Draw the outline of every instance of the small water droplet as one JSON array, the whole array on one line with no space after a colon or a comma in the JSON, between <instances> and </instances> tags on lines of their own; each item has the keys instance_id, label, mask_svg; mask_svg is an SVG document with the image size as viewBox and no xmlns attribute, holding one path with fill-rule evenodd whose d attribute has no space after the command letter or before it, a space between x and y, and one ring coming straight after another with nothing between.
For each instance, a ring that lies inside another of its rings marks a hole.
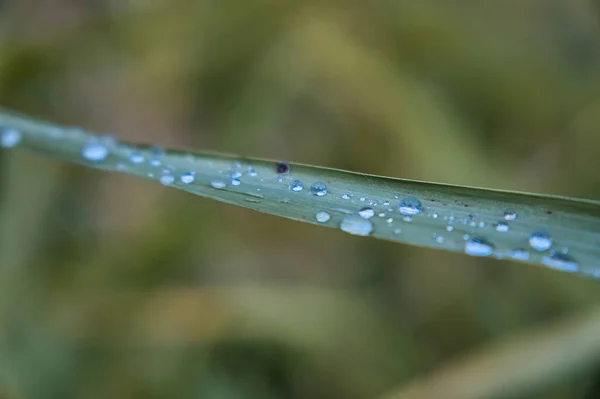
<instances>
[{"instance_id":1,"label":"small water droplet","mask_svg":"<svg viewBox=\"0 0 600 399\"><path fill-rule=\"evenodd\" d=\"M369 236L373 231L373 225L369 220L357 215L352 215L345 217L340 226L341 230L349 233L354 235L365 236Z\"/></svg>"},{"instance_id":2,"label":"small water droplet","mask_svg":"<svg viewBox=\"0 0 600 399\"><path fill-rule=\"evenodd\" d=\"M433 213L432 217L435 219L438 218L438 214L437 213Z\"/></svg>"},{"instance_id":3,"label":"small water droplet","mask_svg":"<svg viewBox=\"0 0 600 399\"><path fill-rule=\"evenodd\" d=\"M443 236L439 236L436 238L436 242L442 244L445 242L445 238Z\"/></svg>"},{"instance_id":4,"label":"small water droplet","mask_svg":"<svg viewBox=\"0 0 600 399\"><path fill-rule=\"evenodd\" d=\"M88 143L84 145L81 151L81 154L84 159L90 162L101 162L105 160L108 156L108 148L104 145L100 143L94 141Z\"/></svg>"},{"instance_id":5,"label":"small water droplet","mask_svg":"<svg viewBox=\"0 0 600 399\"><path fill-rule=\"evenodd\" d=\"M304 187L302 182L299 180L295 180L291 182L289 186L289 189L294 192L298 192L302 191Z\"/></svg>"},{"instance_id":6,"label":"small water droplet","mask_svg":"<svg viewBox=\"0 0 600 399\"><path fill-rule=\"evenodd\" d=\"M447 224L446 229L448 232L452 232L454 230L454 226L450 225L448 225Z\"/></svg>"},{"instance_id":7,"label":"small water droplet","mask_svg":"<svg viewBox=\"0 0 600 399\"><path fill-rule=\"evenodd\" d=\"M232 179L231 184L233 185L231 186L236 186L236 187L241 185L241 181L238 179Z\"/></svg>"},{"instance_id":8,"label":"small water droplet","mask_svg":"<svg viewBox=\"0 0 600 399\"><path fill-rule=\"evenodd\" d=\"M5 128L2 132L0 139L0 147L8 149L16 147L20 143L22 139L22 135L20 131L16 129L12 128Z\"/></svg>"},{"instance_id":9,"label":"small water droplet","mask_svg":"<svg viewBox=\"0 0 600 399\"><path fill-rule=\"evenodd\" d=\"M387 225L391 225L394 221L394 220L393 218L389 218L385 221L389 224Z\"/></svg>"},{"instance_id":10,"label":"small water droplet","mask_svg":"<svg viewBox=\"0 0 600 399\"><path fill-rule=\"evenodd\" d=\"M187 172L189 173L185 173L180 176L180 181L184 184L191 184L193 181L194 183L195 178L194 174L191 172Z\"/></svg>"},{"instance_id":11,"label":"small water droplet","mask_svg":"<svg viewBox=\"0 0 600 399\"><path fill-rule=\"evenodd\" d=\"M140 164L144 162L145 160L144 156L141 153L137 152L132 152L129 156L128 158L131 163L136 164Z\"/></svg>"},{"instance_id":12,"label":"small water droplet","mask_svg":"<svg viewBox=\"0 0 600 399\"><path fill-rule=\"evenodd\" d=\"M488 256L493 254L494 250L494 245L489 241L484 238L480 237L475 237L466 242L465 248L465 253L472 256Z\"/></svg>"},{"instance_id":13,"label":"small water droplet","mask_svg":"<svg viewBox=\"0 0 600 399\"><path fill-rule=\"evenodd\" d=\"M173 176L169 174L165 174L167 175L162 175L159 179L160 183L166 186L172 185L175 180L174 176Z\"/></svg>"},{"instance_id":14,"label":"small water droplet","mask_svg":"<svg viewBox=\"0 0 600 399\"><path fill-rule=\"evenodd\" d=\"M389 206L390 204L390 202L389 201L385 201L381 204L384 206Z\"/></svg>"},{"instance_id":15,"label":"small water droplet","mask_svg":"<svg viewBox=\"0 0 600 399\"><path fill-rule=\"evenodd\" d=\"M378 216L379 217L383 218L386 217L386 214L382 212L383 213L379 213Z\"/></svg>"},{"instance_id":16,"label":"small water droplet","mask_svg":"<svg viewBox=\"0 0 600 399\"><path fill-rule=\"evenodd\" d=\"M154 158L149 161L150 165L154 167L158 167L161 166L161 161L159 160L160 159Z\"/></svg>"},{"instance_id":17,"label":"small water droplet","mask_svg":"<svg viewBox=\"0 0 600 399\"><path fill-rule=\"evenodd\" d=\"M364 207L358 212L359 216L360 216L365 219L369 219L375 215L375 214L374 210L368 207Z\"/></svg>"},{"instance_id":18,"label":"small water droplet","mask_svg":"<svg viewBox=\"0 0 600 399\"><path fill-rule=\"evenodd\" d=\"M238 180L242 177L242 173L241 172L236 170L231 173L231 176L232 180Z\"/></svg>"},{"instance_id":19,"label":"small water droplet","mask_svg":"<svg viewBox=\"0 0 600 399\"><path fill-rule=\"evenodd\" d=\"M402 200L399 205L399 210L402 215L414 216L420 214L423 210L421 203L419 200L413 197L407 197Z\"/></svg>"},{"instance_id":20,"label":"small water droplet","mask_svg":"<svg viewBox=\"0 0 600 399\"><path fill-rule=\"evenodd\" d=\"M508 221L514 221L517 217L517 215L515 211L511 209L508 209L504 211L504 219Z\"/></svg>"},{"instance_id":21,"label":"small water droplet","mask_svg":"<svg viewBox=\"0 0 600 399\"><path fill-rule=\"evenodd\" d=\"M321 223L324 223L330 220L331 218L330 214L326 212L322 211L317 213L316 216L317 221Z\"/></svg>"},{"instance_id":22,"label":"small water droplet","mask_svg":"<svg viewBox=\"0 0 600 399\"><path fill-rule=\"evenodd\" d=\"M532 234L529 239L529 245L534 249L541 252L545 251L551 248L553 242L551 237L549 233L544 231L537 231Z\"/></svg>"},{"instance_id":23,"label":"small water droplet","mask_svg":"<svg viewBox=\"0 0 600 399\"><path fill-rule=\"evenodd\" d=\"M361 197L360 200L361 202L365 202L367 198L365 197Z\"/></svg>"},{"instance_id":24,"label":"small water droplet","mask_svg":"<svg viewBox=\"0 0 600 399\"><path fill-rule=\"evenodd\" d=\"M577 272L579 269L579 264L570 255L561 253L559 252L553 251L550 256L546 256L542 257L541 262L545 265L554 269L570 272Z\"/></svg>"},{"instance_id":25,"label":"small water droplet","mask_svg":"<svg viewBox=\"0 0 600 399\"><path fill-rule=\"evenodd\" d=\"M226 183L222 181L218 180L216 181L212 181L210 184L210 186L216 189L222 189L226 188Z\"/></svg>"},{"instance_id":26,"label":"small water droplet","mask_svg":"<svg viewBox=\"0 0 600 399\"><path fill-rule=\"evenodd\" d=\"M290 172L290 167L288 163L284 162L278 162L276 168L278 174L286 174Z\"/></svg>"},{"instance_id":27,"label":"small water droplet","mask_svg":"<svg viewBox=\"0 0 600 399\"><path fill-rule=\"evenodd\" d=\"M413 220L411 216L404 216L402 219L404 222L411 223Z\"/></svg>"},{"instance_id":28,"label":"small water droplet","mask_svg":"<svg viewBox=\"0 0 600 399\"><path fill-rule=\"evenodd\" d=\"M399 234L401 233L401 229L399 228L397 228L394 230L394 234Z\"/></svg>"},{"instance_id":29,"label":"small water droplet","mask_svg":"<svg viewBox=\"0 0 600 399\"><path fill-rule=\"evenodd\" d=\"M349 195L345 193L344 193L341 198L345 200L349 200L351 199L350 195Z\"/></svg>"},{"instance_id":30,"label":"small water droplet","mask_svg":"<svg viewBox=\"0 0 600 399\"><path fill-rule=\"evenodd\" d=\"M470 235L468 234L464 234L463 237L464 240L468 240L470 237Z\"/></svg>"},{"instance_id":31,"label":"small water droplet","mask_svg":"<svg viewBox=\"0 0 600 399\"><path fill-rule=\"evenodd\" d=\"M496 230L499 232L505 232L509 231L509 227L508 223L500 221L501 222L498 222L496 226Z\"/></svg>"},{"instance_id":32,"label":"small water droplet","mask_svg":"<svg viewBox=\"0 0 600 399\"><path fill-rule=\"evenodd\" d=\"M400 195L399 194L395 194L394 197L395 199L399 199L400 197Z\"/></svg>"},{"instance_id":33,"label":"small water droplet","mask_svg":"<svg viewBox=\"0 0 600 399\"><path fill-rule=\"evenodd\" d=\"M530 253L526 250L521 248L517 248L509 252L508 256L514 259L519 260L523 260L525 261L530 259Z\"/></svg>"},{"instance_id":34,"label":"small water droplet","mask_svg":"<svg viewBox=\"0 0 600 399\"><path fill-rule=\"evenodd\" d=\"M327 187L325 183L321 181L316 181L318 182L314 182L311 186L311 193L319 197L324 197L327 193Z\"/></svg>"},{"instance_id":35,"label":"small water droplet","mask_svg":"<svg viewBox=\"0 0 600 399\"><path fill-rule=\"evenodd\" d=\"M283 178L280 176L279 175L276 179L277 182L279 183L283 182Z\"/></svg>"},{"instance_id":36,"label":"small water droplet","mask_svg":"<svg viewBox=\"0 0 600 399\"><path fill-rule=\"evenodd\" d=\"M248 172L249 176L250 176L254 177L258 175L257 171L253 168L250 168Z\"/></svg>"}]
</instances>

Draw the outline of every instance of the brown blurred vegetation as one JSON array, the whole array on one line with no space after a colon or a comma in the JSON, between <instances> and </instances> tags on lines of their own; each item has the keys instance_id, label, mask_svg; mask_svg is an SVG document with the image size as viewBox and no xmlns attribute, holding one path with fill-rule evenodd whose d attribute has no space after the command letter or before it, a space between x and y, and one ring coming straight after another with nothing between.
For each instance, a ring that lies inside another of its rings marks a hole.
<instances>
[{"instance_id":1,"label":"brown blurred vegetation","mask_svg":"<svg viewBox=\"0 0 600 399\"><path fill-rule=\"evenodd\" d=\"M366 240L201 199L129 177L99 173L16 152L1 155L0 266L0 398L319 398L432 397L527 398L592 398L600 375L599 286L597 282L538 268ZM49 120L115 134L122 139L301 162L399 177L600 199L600 7L590 0L259 1L255 0L146 1L0 0L0 105Z\"/></svg>"}]
</instances>

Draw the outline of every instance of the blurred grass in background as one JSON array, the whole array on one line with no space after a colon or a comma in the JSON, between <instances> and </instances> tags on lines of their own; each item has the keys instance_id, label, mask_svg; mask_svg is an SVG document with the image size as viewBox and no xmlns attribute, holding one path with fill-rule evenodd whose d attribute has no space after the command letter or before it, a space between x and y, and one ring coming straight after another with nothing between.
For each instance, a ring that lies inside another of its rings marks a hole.
<instances>
[{"instance_id":1,"label":"blurred grass in background","mask_svg":"<svg viewBox=\"0 0 600 399\"><path fill-rule=\"evenodd\" d=\"M460 368L460 361L479 353L481 365L493 363L495 356L531 350L523 360L493 369L500 386L469 397L572 398L594 397L600 371L598 334L600 291L598 282L538 268L366 240L209 201L126 176L104 174L18 152L1 154L0 253L0 398L330 398L423 397L404 387L435 386L436 371L458 372L458 386L467 391L482 379L482 367ZM600 7L590 0L252 1L214 0L130 1L0 0L0 104L41 118L116 134L121 139L287 160L399 177L600 199ZM514 381L543 365L556 365L557 371L520 384ZM583 341L598 352L572 347ZM560 367L567 360L580 367Z\"/></svg>"}]
</instances>

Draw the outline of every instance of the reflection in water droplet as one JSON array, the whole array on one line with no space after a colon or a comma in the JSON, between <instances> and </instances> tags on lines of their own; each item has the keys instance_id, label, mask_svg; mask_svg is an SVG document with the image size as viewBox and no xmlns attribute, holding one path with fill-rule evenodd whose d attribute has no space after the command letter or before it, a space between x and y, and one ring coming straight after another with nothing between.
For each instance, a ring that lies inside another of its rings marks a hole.
<instances>
[{"instance_id":1,"label":"reflection in water droplet","mask_svg":"<svg viewBox=\"0 0 600 399\"><path fill-rule=\"evenodd\" d=\"M290 190L294 192L298 192L302 191L304 187L302 182L299 180L294 180L290 183L289 188Z\"/></svg>"},{"instance_id":2,"label":"reflection in water droplet","mask_svg":"<svg viewBox=\"0 0 600 399\"><path fill-rule=\"evenodd\" d=\"M311 186L311 193L319 197L325 196L327 193L327 187L325 183L321 181L316 181L318 182L314 182Z\"/></svg>"},{"instance_id":3,"label":"reflection in water droplet","mask_svg":"<svg viewBox=\"0 0 600 399\"><path fill-rule=\"evenodd\" d=\"M94 142L90 142L85 144L81 151L81 154L84 159L90 162L101 162L105 160L108 156L108 148L100 143Z\"/></svg>"},{"instance_id":4,"label":"reflection in water droplet","mask_svg":"<svg viewBox=\"0 0 600 399\"><path fill-rule=\"evenodd\" d=\"M551 248L553 242L551 237L549 233L544 231L537 231L532 234L529 239L529 245L534 249L538 251L545 251Z\"/></svg>"},{"instance_id":5,"label":"reflection in water droplet","mask_svg":"<svg viewBox=\"0 0 600 399\"><path fill-rule=\"evenodd\" d=\"M144 162L145 160L144 156L138 152L132 152L129 156L129 161L134 164L140 164Z\"/></svg>"},{"instance_id":6,"label":"reflection in water droplet","mask_svg":"<svg viewBox=\"0 0 600 399\"><path fill-rule=\"evenodd\" d=\"M423 210L421 203L419 200L413 197L407 197L402 200L399 205L399 210L402 215L412 216L420 214Z\"/></svg>"},{"instance_id":7,"label":"reflection in water droplet","mask_svg":"<svg viewBox=\"0 0 600 399\"><path fill-rule=\"evenodd\" d=\"M517 215L515 211L511 209L508 209L504 211L504 219L508 221L514 221L517 217Z\"/></svg>"},{"instance_id":8,"label":"reflection in water droplet","mask_svg":"<svg viewBox=\"0 0 600 399\"><path fill-rule=\"evenodd\" d=\"M494 253L494 245L489 241L484 238L480 237L475 237L466 242L465 248L465 253L472 256L488 256Z\"/></svg>"},{"instance_id":9,"label":"reflection in water droplet","mask_svg":"<svg viewBox=\"0 0 600 399\"><path fill-rule=\"evenodd\" d=\"M0 147L8 149L16 147L20 143L22 139L22 135L20 131L16 129L12 128L5 128L2 132L0 139Z\"/></svg>"},{"instance_id":10,"label":"reflection in water droplet","mask_svg":"<svg viewBox=\"0 0 600 399\"><path fill-rule=\"evenodd\" d=\"M527 250L520 248L516 248L518 249L514 249L507 255L510 257L517 260L523 260L525 261L530 259L530 254Z\"/></svg>"},{"instance_id":11,"label":"reflection in water droplet","mask_svg":"<svg viewBox=\"0 0 600 399\"><path fill-rule=\"evenodd\" d=\"M216 189L222 189L226 188L226 183L222 181L218 180L216 181L212 181L210 184L210 186Z\"/></svg>"},{"instance_id":12,"label":"reflection in water droplet","mask_svg":"<svg viewBox=\"0 0 600 399\"><path fill-rule=\"evenodd\" d=\"M355 235L366 236L370 235L373 231L373 226L370 220L361 217L357 215L352 215L345 217L340 226L341 230L349 233Z\"/></svg>"},{"instance_id":13,"label":"reflection in water droplet","mask_svg":"<svg viewBox=\"0 0 600 399\"><path fill-rule=\"evenodd\" d=\"M505 232L509 231L509 227L508 223L500 221L501 222L498 222L496 226L496 230L500 232Z\"/></svg>"},{"instance_id":14,"label":"reflection in water droplet","mask_svg":"<svg viewBox=\"0 0 600 399\"><path fill-rule=\"evenodd\" d=\"M191 172L187 172L189 173L185 173L180 176L180 181L184 184L191 184L193 181L194 183L195 178L194 174Z\"/></svg>"},{"instance_id":15,"label":"reflection in water droplet","mask_svg":"<svg viewBox=\"0 0 600 399\"><path fill-rule=\"evenodd\" d=\"M317 221L321 223L324 223L330 220L331 218L331 216L326 212L322 211L317 213L316 216Z\"/></svg>"},{"instance_id":16,"label":"reflection in water droplet","mask_svg":"<svg viewBox=\"0 0 600 399\"><path fill-rule=\"evenodd\" d=\"M364 207L358 212L359 216L360 216L365 219L369 219L375 215L375 214L374 210L368 207Z\"/></svg>"},{"instance_id":17,"label":"reflection in water droplet","mask_svg":"<svg viewBox=\"0 0 600 399\"><path fill-rule=\"evenodd\" d=\"M553 251L550 256L544 256L541 261L543 264L554 269L570 272L575 272L579 271L579 265L570 255L561 253L559 252Z\"/></svg>"},{"instance_id":18,"label":"reflection in water droplet","mask_svg":"<svg viewBox=\"0 0 600 399\"><path fill-rule=\"evenodd\" d=\"M171 185L174 181L175 180L174 176L167 174L166 175L162 175L159 180L160 180L160 183L166 186L167 186Z\"/></svg>"}]
</instances>

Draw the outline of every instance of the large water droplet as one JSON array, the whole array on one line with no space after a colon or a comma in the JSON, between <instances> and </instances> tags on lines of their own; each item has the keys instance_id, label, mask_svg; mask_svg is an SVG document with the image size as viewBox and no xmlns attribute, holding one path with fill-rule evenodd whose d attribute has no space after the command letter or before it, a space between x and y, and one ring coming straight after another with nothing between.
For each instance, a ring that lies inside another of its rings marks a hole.
<instances>
[{"instance_id":1,"label":"large water droplet","mask_svg":"<svg viewBox=\"0 0 600 399\"><path fill-rule=\"evenodd\" d=\"M216 189L222 189L226 188L226 183L222 181L218 180L216 181L212 181L210 184L210 186Z\"/></svg>"},{"instance_id":2,"label":"large water droplet","mask_svg":"<svg viewBox=\"0 0 600 399\"><path fill-rule=\"evenodd\" d=\"M402 200L399 205L399 210L402 215L411 216L420 214L423 210L421 203L419 200L413 197L407 197Z\"/></svg>"},{"instance_id":3,"label":"large water droplet","mask_svg":"<svg viewBox=\"0 0 600 399\"><path fill-rule=\"evenodd\" d=\"M16 147L20 143L22 139L22 135L20 131L16 129L12 128L5 128L2 132L0 139L0 146L7 149Z\"/></svg>"},{"instance_id":4,"label":"large water droplet","mask_svg":"<svg viewBox=\"0 0 600 399\"><path fill-rule=\"evenodd\" d=\"M324 223L330 220L331 218L330 214L326 213L328 212L321 211L316 214L316 218L318 222L323 223Z\"/></svg>"},{"instance_id":5,"label":"large water droplet","mask_svg":"<svg viewBox=\"0 0 600 399\"><path fill-rule=\"evenodd\" d=\"M474 237L465 243L465 253L472 256L488 256L493 254L494 250L494 245L489 241L484 238L480 237Z\"/></svg>"},{"instance_id":6,"label":"large water droplet","mask_svg":"<svg viewBox=\"0 0 600 399\"><path fill-rule=\"evenodd\" d=\"M545 251L551 248L553 242L550 234L544 231L537 231L532 234L529 239L529 245L534 249L538 251Z\"/></svg>"},{"instance_id":7,"label":"large water droplet","mask_svg":"<svg viewBox=\"0 0 600 399\"><path fill-rule=\"evenodd\" d=\"M298 192L302 191L304 187L302 181L298 180L294 180L290 183L289 188L290 190L294 192Z\"/></svg>"},{"instance_id":8,"label":"large water droplet","mask_svg":"<svg viewBox=\"0 0 600 399\"><path fill-rule=\"evenodd\" d=\"M374 210L368 207L364 207L358 212L359 216L360 216L365 219L369 219L375 215L375 214Z\"/></svg>"},{"instance_id":9,"label":"large water droplet","mask_svg":"<svg viewBox=\"0 0 600 399\"><path fill-rule=\"evenodd\" d=\"M108 148L104 145L100 143L96 142L89 142L82 147L81 153L82 157L86 160L90 162L101 162L105 160L108 156Z\"/></svg>"},{"instance_id":10,"label":"large water droplet","mask_svg":"<svg viewBox=\"0 0 600 399\"><path fill-rule=\"evenodd\" d=\"M349 233L354 235L365 236L369 236L373 231L373 225L369 220L357 215L351 215L344 218L340 226L341 230Z\"/></svg>"},{"instance_id":11,"label":"large water droplet","mask_svg":"<svg viewBox=\"0 0 600 399\"><path fill-rule=\"evenodd\" d=\"M180 181L184 184L191 184L193 181L194 183L195 178L194 174L191 172L187 172L189 173L185 173L180 176Z\"/></svg>"},{"instance_id":12,"label":"large water droplet","mask_svg":"<svg viewBox=\"0 0 600 399\"><path fill-rule=\"evenodd\" d=\"M327 193L327 187L325 183L321 181L316 181L318 182L314 182L311 186L311 193L319 197L325 196Z\"/></svg>"},{"instance_id":13,"label":"large water droplet","mask_svg":"<svg viewBox=\"0 0 600 399\"><path fill-rule=\"evenodd\" d=\"M559 252L553 251L550 256L544 256L541 261L543 264L554 269L570 272L575 272L579 271L579 265L570 255L561 253Z\"/></svg>"},{"instance_id":14,"label":"large water droplet","mask_svg":"<svg viewBox=\"0 0 600 399\"><path fill-rule=\"evenodd\" d=\"M501 222L498 222L496 226L496 230L499 232L505 232L509 231L509 227L508 223L500 221Z\"/></svg>"},{"instance_id":15,"label":"large water droplet","mask_svg":"<svg viewBox=\"0 0 600 399\"><path fill-rule=\"evenodd\" d=\"M173 176L169 174L165 174L167 175L162 175L159 179L160 183L166 186L172 185L175 179L174 176Z\"/></svg>"},{"instance_id":16,"label":"large water droplet","mask_svg":"<svg viewBox=\"0 0 600 399\"><path fill-rule=\"evenodd\" d=\"M508 209L504 211L504 219L508 221L514 221L517 217L517 215L515 211L511 209Z\"/></svg>"}]
</instances>

